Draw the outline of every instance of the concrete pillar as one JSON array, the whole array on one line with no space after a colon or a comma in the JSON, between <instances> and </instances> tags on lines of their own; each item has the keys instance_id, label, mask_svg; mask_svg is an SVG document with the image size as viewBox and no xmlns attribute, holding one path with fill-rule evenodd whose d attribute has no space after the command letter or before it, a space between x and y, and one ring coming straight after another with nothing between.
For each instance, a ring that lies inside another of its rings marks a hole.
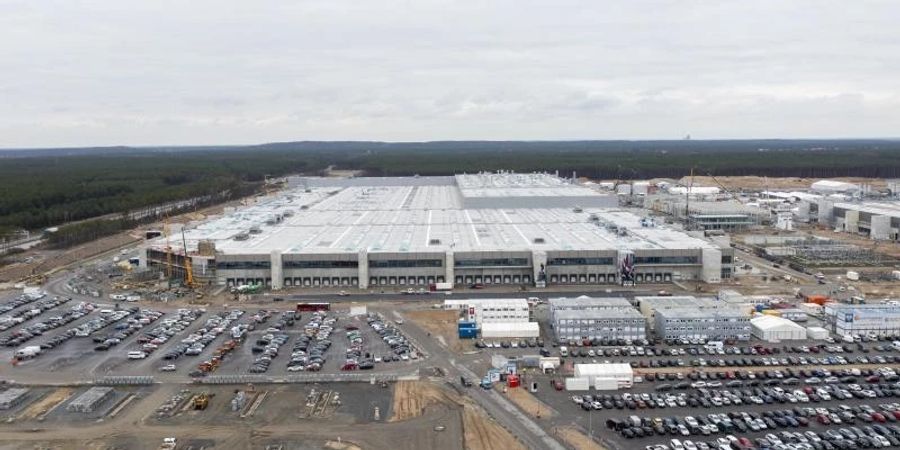
<instances>
[{"instance_id":1,"label":"concrete pillar","mask_svg":"<svg viewBox=\"0 0 900 450\"><path fill-rule=\"evenodd\" d=\"M810 219L810 203L806 201L802 201L798 203L798 208L796 214L797 220L803 223L808 223Z\"/></svg>"},{"instance_id":2,"label":"concrete pillar","mask_svg":"<svg viewBox=\"0 0 900 450\"><path fill-rule=\"evenodd\" d=\"M359 289L367 289L369 286L368 256L367 249L361 249L358 253L358 271Z\"/></svg>"},{"instance_id":3,"label":"concrete pillar","mask_svg":"<svg viewBox=\"0 0 900 450\"><path fill-rule=\"evenodd\" d=\"M445 255L445 282L450 283L455 283L455 266L454 251L447 251Z\"/></svg>"},{"instance_id":4,"label":"concrete pillar","mask_svg":"<svg viewBox=\"0 0 900 450\"><path fill-rule=\"evenodd\" d=\"M844 214L844 219L845 229L847 232L856 233L859 231L858 223L859 221L859 211L851 210L846 210Z\"/></svg>"},{"instance_id":5,"label":"concrete pillar","mask_svg":"<svg viewBox=\"0 0 900 450\"><path fill-rule=\"evenodd\" d=\"M276 250L271 252L270 261L270 266L271 286L272 290L280 290L283 286L283 268L282 255L280 251Z\"/></svg>"},{"instance_id":6,"label":"concrete pillar","mask_svg":"<svg viewBox=\"0 0 900 450\"><path fill-rule=\"evenodd\" d=\"M543 269L544 273L546 271L547 255L545 251L539 250L532 250L532 258L533 274L532 281L535 283L541 280L541 277L545 275L541 273ZM545 278L544 281L548 281Z\"/></svg>"},{"instance_id":7,"label":"concrete pillar","mask_svg":"<svg viewBox=\"0 0 900 450\"><path fill-rule=\"evenodd\" d=\"M826 200L820 200L818 203L818 222L821 224L825 224L830 226L833 224L834 214L834 202Z\"/></svg>"},{"instance_id":8,"label":"concrete pillar","mask_svg":"<svg viewBox=\"0 0 900 450\"><path fill-rule=\"evenodd\" d=\"M703 248L701 252L702 265L701 276L701 280L708 283L721 283L722 254L721 250L713 248Z\"/></svg>"},{"instance_id":9,"label":"concrete pillar","mask_svg":"<svg viewBox=\"0 0 900 450\"><path fill-rule=\"evenodd\" d=\"M889 240L891 232L891 220L890 216L878 215L874 215L871 217L870 230L870 238L878 240Z\"/></svg>"}]
</instances>

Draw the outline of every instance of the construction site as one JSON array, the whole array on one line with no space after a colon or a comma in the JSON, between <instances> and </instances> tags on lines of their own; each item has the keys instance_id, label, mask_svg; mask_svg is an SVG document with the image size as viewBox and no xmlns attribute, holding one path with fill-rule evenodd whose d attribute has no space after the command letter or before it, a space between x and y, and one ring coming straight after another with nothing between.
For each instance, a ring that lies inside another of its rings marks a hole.
<instances>
[{"instance_id":1,"label":"construction site","mask_svg":"<svg viewBox=\"0 0 900 450\"><path fill-rule=\"evenodd\" d=\"M553 177L500 174L434 179L296 179L292 186L204 216L176 217L134 231L128 242L39 277L30 276L0 295L0 358L11 362L0 367L1 440L13 449L214 449L430 448L441 449L559 448L627 450L624 440L598 434L586 411L571 411L565 378L577 378L574 365L605 361L632 366L640 378L659 371L666 358L642 359L635 351L637 342L658 340L653 354L691 349L676 336L691 335L693 321L709 327L744 327L733 337L761 342L749 333L754 316L792 317L805 304L880 305L900 296L896 244L804 223L795 215L792 230L778 228L779 207L760 208L760 195L723 187L632 185L626 195L614 188ZM834 333L851 328L808 310L810 322ZM635 206L646 188L646 196L671 201L671 211ZM731 214L745 214L748 222L734 226L698 221ZM429 206L436 199L453 207L442 211ZM577 206L553 208L547 202L568 201ZM590 414L616 415L616 407Z\"/></svg>"}]
</instances>

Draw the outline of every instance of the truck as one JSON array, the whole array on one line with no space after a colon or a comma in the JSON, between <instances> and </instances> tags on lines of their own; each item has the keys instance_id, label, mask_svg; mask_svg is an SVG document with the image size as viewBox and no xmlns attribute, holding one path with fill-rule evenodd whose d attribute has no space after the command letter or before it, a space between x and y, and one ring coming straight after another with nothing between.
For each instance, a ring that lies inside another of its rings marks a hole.
<instances>
[{"instance_id":1,"label":"truck","mask_svg":"<svg viewBox=\"0 0 900 450\"><path fill-rule=\"evenodd\" d=\"M453 283L445 282L441 282L437 283L431 283L429 286L429 290L432 292L445 291L449 291L453 289Z\"/></svg>"},{"instance_id":2,"label":"truck","mask_svg":"<svg viewBox=\"0 0 900 450\"><path fill-rule=\"evenodd\" d=\"M41 353L41 346L27 346L20 349L15 352L15 357L18 359L22 359L33 358Z\"/></svg>"}]
</instances>

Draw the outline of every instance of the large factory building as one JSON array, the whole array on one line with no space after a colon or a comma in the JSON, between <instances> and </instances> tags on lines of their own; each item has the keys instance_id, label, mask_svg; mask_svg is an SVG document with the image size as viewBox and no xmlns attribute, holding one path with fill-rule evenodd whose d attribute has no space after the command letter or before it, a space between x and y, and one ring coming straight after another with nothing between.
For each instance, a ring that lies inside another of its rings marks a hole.
<instances>
[{"instance_id":1,"label":"large factory building","mask_svg":"<svg viewBox=\"0 0 900 450\"><path fill-rule=\"evenodd\" d=\"M166 237L151 241L147 253L148 265L160 267L172 264L177 274L189 263L197 280L223 285L262 284L273 289L324 287L372 288L427 288L430 283L452 283L457 286L484 285L614 285L626 281L638 284L670 282L681 279L717 283L731 272L732 250L665 227L618 208L616 198L555 176L546 174L485 173L447 177L359 178L292 178L286 191L260 198L251 206L235 209L185 230L188 255L185 259L180 237L167 244Z\"/></svg>"}]
</instances>

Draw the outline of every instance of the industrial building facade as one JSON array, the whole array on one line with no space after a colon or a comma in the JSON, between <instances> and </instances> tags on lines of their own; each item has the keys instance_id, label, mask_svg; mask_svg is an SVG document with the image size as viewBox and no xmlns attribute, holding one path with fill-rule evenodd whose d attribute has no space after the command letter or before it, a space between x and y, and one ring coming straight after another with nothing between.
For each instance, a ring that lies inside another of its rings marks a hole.
<instances>
[{"instance_id":1,"label":"industrial building facade","mask_svg":"<svg viewBox=\"0 0 900 450\"><path fill-rule=\"evenodd\" d=\"M621 298L592 298L583 296L576 298L554 298L549 300L550 308L551 325L559 341L566 341L576 339L615 339L634 340L646 338L646 320L631 304L628 300Z\"/></svg>"},{"instance_id":2,"label":"industrial building facade","mask_svg":"<svg viewBox=\"0 0 900 450\"><path fill-rule=\"evenodd\" d=\"M751 336L751 325L749 315L743 310L725 307L716 309L700 310L689 308L658 309L655 314L655 331L658 338L667 339L739 340L744 341L749 340Z\"/></svg>"},{"instance_id":3,"label":"industrial building facade","mask_svg":"<svg viewBox=\"0 0 900 450\"><path fill-rule=\"evenodd\" d=\"M663 226L649 226L641 217L616 208L616 198L550 175L497 173L435 177L330 179L310 178L293 179L289 190L260 199L254 206L228 210L221 216L185 230L187 259L181 245L171 246L164 237L150 242L146 255L148 266L173 268L179 274L190 263L195 278L222 285L262 284L273 289L337 287L370 288L425 288L432 283L448 282L458 286L481 285L559 285L620 284L621 260L634 259L634 283L667 283L681 279L719 283L723 273L730 273L732 250Z\"/></svg>"},{"instance_id":4,"label":"industrial building facade","mask_svg":"<svg viewBox=\"0 0 900 450\"><path fill-rule=\"evenodd\" d=\"M665 339L695 339L718 340L725 339L748 340L751 334L750 311L713 298L699 298L691 296L636 296L635 300L643 317L647 319L656 336Z\"/></svg>"},{"instance_id":5,"label":"industrial building facade","mask_svg":"<svg viewBox=\"0 0 900 450\"><path fill-rule=\"evenodd\" d=\"M885 304L868 304L856 305L832 303L827 303L824 308L825 319L832 328L831 331L839 335L849 335L853 336L868 335L900 336L900 306Z\"/></svg>"}]
</instances>

